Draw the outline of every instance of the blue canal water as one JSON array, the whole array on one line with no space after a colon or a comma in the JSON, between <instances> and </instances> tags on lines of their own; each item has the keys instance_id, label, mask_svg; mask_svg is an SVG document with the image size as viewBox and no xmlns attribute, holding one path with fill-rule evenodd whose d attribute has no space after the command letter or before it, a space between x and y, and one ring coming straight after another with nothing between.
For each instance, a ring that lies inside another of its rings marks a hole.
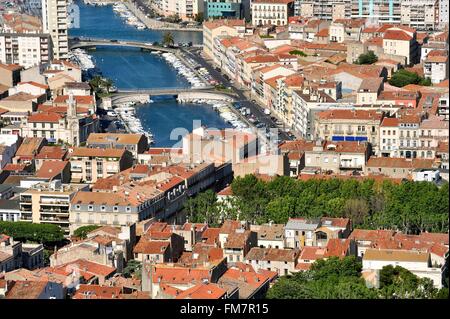
<instances>
[{"instance_id":1,"label":"blue canal water","mask_svg":"<svg viewBox=\"0 0 450 319\"><path fill-rule=\"evenodd\" d=\"M98 47L96 51L89 52L93 57L97 67L101 70L103 75L114 80L116 86L120 89L173 88L187 88L190 84L182 77L177 75L175 69L165 62L162 57L146 52L142 52L138 49L118 47ZM210 106L198 104L178 104L174 98L155 98L153 103L143 105L136 108L136 113L142 123L143 128L152 132L155 140L155 146L164 147L174 146L182 139L178 134L174 140L171 134L175 128L184 128L177 131L186 133L192 131L195 120L208 127L220 129L230 127ZM164 32L152 30L140 30L128 25L115 14L111 6L100 7L88 6L78 1L80 12L80 28L70 30L70 36L150 42L161 41ZM200 32L174 32L175 42L186 42L201 43L202 37Z\"/></svg>"}]
</instances>

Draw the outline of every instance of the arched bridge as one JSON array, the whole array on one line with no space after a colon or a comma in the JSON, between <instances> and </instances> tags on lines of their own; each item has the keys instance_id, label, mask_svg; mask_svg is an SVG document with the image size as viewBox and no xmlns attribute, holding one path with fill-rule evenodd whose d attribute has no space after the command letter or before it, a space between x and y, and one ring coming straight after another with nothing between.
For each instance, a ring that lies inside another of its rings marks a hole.
<instances>
[{"instance_id":1,"label":"arched bridge","mask_svg":"<svg viewBox=\"0 0 450 319\"><path fill-rule=\"evenodd\" d=\"M134 41L124 41L104 39L92 38L80 38L74 37L69 39L69 46L70 50L80 48L90 48L100 46L114 46L131 47L138 48L155 51L168 52L174 53L178 50L174 48L168 48L159 46L155 46L151 43L147 43Z\"/></svg>"},{"instance_id":2,"label":"arched bridge","mask_svg":"<svg viewBox=\"0 0 450 319\"><path fill-rule=\"evenodd\" d=\"M231 93L218 91L211 87L204 87L200 88L175 88L147 89L125 90L119 90L111 95L111 100L113 104L115 104L146 100L154 96L160 96L162 95L173 96L186 101L197 99L218 100L231 102L231 101L235 100L235 95Z\"/></svg>"},{"instance_id":3,"label":"arched bridge","mask_svg":"<svg viewBox=\"0 0 450 319\"><path fill-rule=\"evenodd\" d=\"M176 52L178 48L171 48L153 45L152 43L148 43L136 41L117 40L111 39L89 38L81 37L69 37L69 49L86 48L100 46L116 46L133 47L150 50L166 52ZM194 44L193 47L202 47L202 44Z\"/></svg>"}]
</instances>

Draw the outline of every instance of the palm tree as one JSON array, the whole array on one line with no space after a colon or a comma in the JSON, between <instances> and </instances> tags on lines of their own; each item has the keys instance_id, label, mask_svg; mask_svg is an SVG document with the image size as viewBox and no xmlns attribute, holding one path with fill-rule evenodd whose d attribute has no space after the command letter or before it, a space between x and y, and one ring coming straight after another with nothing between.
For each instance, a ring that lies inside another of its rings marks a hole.
<instances>
[{"instance_id":1,"label":"palm tree","mask_svg":"<svg viewBox=\"0 0 450 319\"><path fill-rule=\"evenodd\" d=\"M98 92L102 83L102 78L100 76L96 75L89 82L92 88L95 92Z\"/></svg>"},{"instance_id":2,"label":"palm tree","mask_svg":"<svg viewBox=\"0 0 450 319\"><path fill-rule=\"evenodd\" d=\"M162 45L173 46L174 44L174 37L172 33L171 32L168 32L164 33L162 43L164 44Z\"/></svg>"},{"instance_id":3,"label":"palm tree","mask_svg":"<svg viewBox=\"0 0 450 319\"><path fill-rule=\"evenodd\" d=\"M113 85L114 84L112 80L108 78L104 79L103 80L102 86L106 89L107 94L108 93L110 93L109 91L110 89Z\"/></svg>"}]
</instances>

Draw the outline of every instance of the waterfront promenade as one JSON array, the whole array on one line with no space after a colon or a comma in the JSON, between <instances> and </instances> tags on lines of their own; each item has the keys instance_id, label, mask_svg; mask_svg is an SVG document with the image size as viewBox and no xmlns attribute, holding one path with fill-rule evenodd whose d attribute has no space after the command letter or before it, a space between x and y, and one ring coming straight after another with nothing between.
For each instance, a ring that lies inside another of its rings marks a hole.
<instances>
[{"instance_id":1,"label":"waterfront promenade","mask_svg":"<svg viewBox=\"0 0 450 319\"><path fill-rule=\"evenodd\" d=\"M203 30L202 26L198 27L192 27L180 26L179 24L166 22L157 20L156 19L147 17L134 3L128 1L124 3L130 11L146 25L150 29L154 30L173 31L183 31L198 32L202 32Z\"/></svg>"}]
</instances>

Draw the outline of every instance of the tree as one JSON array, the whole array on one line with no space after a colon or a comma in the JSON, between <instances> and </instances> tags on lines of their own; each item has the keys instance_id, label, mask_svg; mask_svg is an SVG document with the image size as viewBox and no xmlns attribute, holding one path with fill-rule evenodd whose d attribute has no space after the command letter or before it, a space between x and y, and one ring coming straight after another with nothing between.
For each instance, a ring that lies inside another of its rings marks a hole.
<instances>
[{"instance_id":1,"label":"tree","mask_svg":"<svg viewBox=\"0 0 450 319\"><path fill-rule=\"evenodd\" d=\"M359 65L368 64L372 64L378 61L378 58L373 51L368 51L368 53L359 55L359 56L355 64L361 64Z\"/></svg>"},{"instance_id":2,"label":"tree","mask_svg":"<svg viewBox=\"0 0 450 319\"><path fill-rule=\"evenodd\" d=\"M133 276L139 279L141 278L141 275L142 263L136 260L129 260L127 263L126 267L123 269L122 273L125 278L132 278Z\"/></svg>"},{"instance_id":3,"label":"tree","mask_svg":"<svg viewBox=\"0 0 450 319\"><path fill-rule=\"evenodd\" d=\"M307 54L300 50L293 50L288 53L291 55L296 55L304 57L308 56L307 55Z\"/></svg>"},{"instance_id":4,"label":"tree","mask_svg":"<svg viewBox=\"0 0 450 319\"><path fill-rule=\"evenodd\" d=\"M389 84L390 84L397 87L402 87L410 84L414 84L426 86L430 86L431 85L431 81L420 76L416 73L408 71L404 69L400 69L392 75L391 79L389 80Z\"/></svg>"},{"instance_id":5,"label":"tree","mask_svg":"<svg viewBox=\"0 0 450 319\"><path fill-rule=\"evenodd\" d=\"M195 197L191 198L187 200L184 206L185 211L188 217L191 222L207 223L209 225L219 225L222 221L221 212L217 203L217 197L216 193L211 190L206 190L208 191L200 193Z\"/></svg>"},{"instance_id":6,"label":"tree","mask_svg":"<svg viewBox=\"0 0 450 319\"><path fill-rule=\"evenodd\" d=\"M163 36L162 43L164 45L169 46L173 46L174 44L174 37L172 33L170 32L165 32Z\"/></svg>"},{"instance_id":7,"label":"tree","mask_svg":"<svg viewBox=\"0 0 450 319\"><path fill-rule=\"evenodd\" d=\"M200 13L196 14L194 20L198 23L202 23L204 20L204 15L201 11Z\"/></svg>"},{"instance_id":8,"label":"tree","mask_svg":"<svg viewBox=\"0 0 450 319\"><path fill-rule=\"evenodd\" d=\"M439 294L439 291L433 286L433 282L428 278L419 278L408 270L402 267L398 266L387 265L382 268L380 272L380 294L382 298L393 299L432 299L437 298L444 293Z\"/></svg>"},{"instance_id":9,"label":"tree","mask_svg":"<svg viewBox=\"0 0 450 319\"><path fill-rule=\"evenodd\" d=\"M11 236L16 240L24 242L35 242L50 246L62 242L64 239L64 234L63 230L59 226L51 224L40 224L25 222L14 222L0 221L0 233L2 233Z\"/></svg>"},{"instance_id":10,"label":"tree","mask_svg":"<svg viewBox=\"0 0 450 319\"><path fill-rule=\"evenodd\" d=\"M336 257L325 260L319 260L312 264L311 269L305 272L299 272L291 276L285 276L279 279L269 290L267 294L267 298L298 299L372 299L377 298L377 293L375 289L367 288L364 281L361 277L361 272L362 264L354 257L345 257L341 259Z\"/></svg>"},{"instance_id":11,"label":"tree","mask_svg":"<svg viewBox=\"0 0 450 319\"><path fill-rule=\"evenodd\" d=\"M110 93L109 91L114 84L114 82L110 79L108 78L103 80L103 85L106 90L107 95L108 94Z\"/></svg>"},{"instance_id":12,"label":"tree","mask_svg":"<svg viewBox=\"0 0 450 319\"><path fill-rule=\"evenodd\" d=\"M79 238L84 239L86 238L88 233L92 232L92 231L97 229L101 226L95 225L89 225L85 226L82 226L78 228L74 231L74 236Z\"/></svg>"}]
</instances>

